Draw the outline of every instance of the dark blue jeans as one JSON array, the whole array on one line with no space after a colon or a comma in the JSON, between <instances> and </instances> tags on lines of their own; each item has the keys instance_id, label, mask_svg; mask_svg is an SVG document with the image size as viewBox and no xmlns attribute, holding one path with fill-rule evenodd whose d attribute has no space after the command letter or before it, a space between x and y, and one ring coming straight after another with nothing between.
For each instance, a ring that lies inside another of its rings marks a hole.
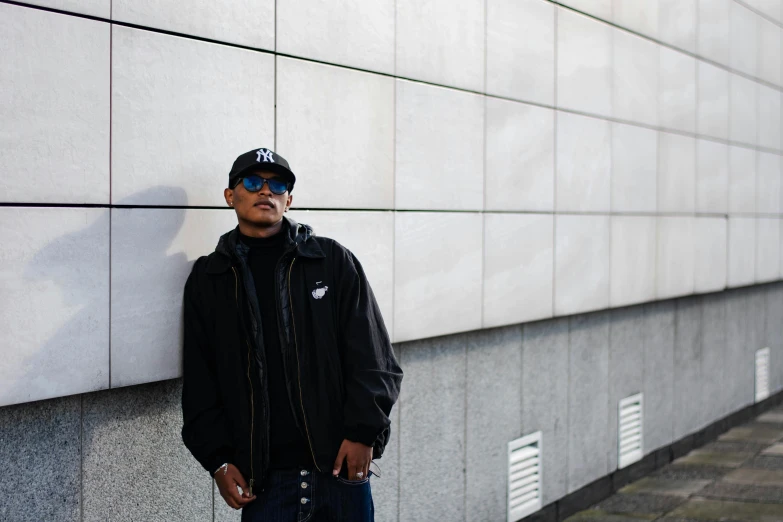
<instances>
[{"instance_id":1,"label":"dark blue jeans","mask_svg":"<svg viewBox=\"0 0 783 522\"><path fill-rule=\"evenodd\" d=\"M241 522L374 522L374 509L369 478L362 481L349 481L308 469L292 469L290 470L272 470L263 485L263 491L256 491L257 499L242 509Z\"/></svg>"}]
</instances>

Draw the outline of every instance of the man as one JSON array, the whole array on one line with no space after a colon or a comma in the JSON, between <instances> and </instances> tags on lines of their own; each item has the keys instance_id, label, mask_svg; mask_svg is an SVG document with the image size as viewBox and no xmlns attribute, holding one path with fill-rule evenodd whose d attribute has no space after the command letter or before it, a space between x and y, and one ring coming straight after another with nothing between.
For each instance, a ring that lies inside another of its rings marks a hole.
<instances>
[{"instance_id":1,"label":"man","mask_svg":"<svg viewBox=\"0 0 783 522\"><path fill-rule=\"evenodd\" d=\"M263 147L238 156L232 167L224 197L237 214L238 226L221 237L214 252L196 260L184 290L184 328L183 441L194 456L214 478L222 497L231 508L242 509L242 521L373 520L374 509L369 485L371 459L380 458L389 439L390 411L398 396L402 375L375 299L358 259L338 242L315 235L310 227L284 217L292 202L291 192L296 179L285 159Z\"/></svg>"}]
</instances>

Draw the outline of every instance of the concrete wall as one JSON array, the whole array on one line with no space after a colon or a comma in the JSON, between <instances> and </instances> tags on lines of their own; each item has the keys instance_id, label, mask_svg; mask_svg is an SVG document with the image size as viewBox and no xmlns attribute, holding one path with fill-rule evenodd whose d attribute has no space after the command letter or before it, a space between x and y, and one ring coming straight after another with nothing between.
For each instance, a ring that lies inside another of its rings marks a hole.
<instances>
[{"instance_id":1,"label":"concrete wall","mask_svg":"<svg viewBox=\"0 0 783 522\"><path fill-rule=\"evenodd\" d=\"M197 2L106 0L42 0L26 6L0 2L0 88L0 241L4 245L0 286L0 345L8 347L0 365L0 404L5 405L179 377L181 288L194 259L212 250L218 236L236 223L221 197L228 168L236 155L259 145L272 146L289 159L299 177L292 215L349 246L364 263L396 343L779 280L781 276L781 2L740 3L732 0L634 1L461 0L457 6L444 0Z\"/></svg>"},{"instance_id":2,"label":"concrete wall","mask_svg":"<svg viewBox=\"0 0 783 522\"><path fill-rule=\"evenodd\" d=\"M783 282L581 315L396 344L396 350L407 378L393 418L393 439L380 463L382 477L372 479L378 521L463 520L467 521L505 520L507 458L506 445L512 439L539 430L543 432L543 499L548 504L617 469L617 407L621 398L642 391L644 398L644 454L665 446L754 401L754 352L764 346L772 348L772 390L783 390ZM14 473L0 473L0 519L10 521L191 520L238 521L239 516L212 492L211 481L180 442L180 380L162 382L0 408L0 462Z\"/></svg>"}]
</instances>

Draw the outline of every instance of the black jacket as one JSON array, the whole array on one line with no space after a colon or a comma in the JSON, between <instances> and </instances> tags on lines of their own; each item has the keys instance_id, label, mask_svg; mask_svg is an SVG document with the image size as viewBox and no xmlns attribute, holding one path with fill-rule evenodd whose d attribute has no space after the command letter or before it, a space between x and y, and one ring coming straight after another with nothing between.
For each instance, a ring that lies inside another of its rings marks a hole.
<instances>
[{"instance_id":1,"label":"black jacket","mask_svg":"<svg viewBox=\"0 0 783 522\"><path fill-rule=\"evenodd\" d=\"M389 439L390 411L398 396L403 374L395 358L377 303L359 261L337 241L315 236L310 227L284 217L285 251L276 268L276 300L285 374L290 404L296 421L309 445L317 469L330 472L343 438L373 446L373 458L380 458ZM226 461L235 465L252 486L265 478L269 459L269 429L263 337L258 302L247 260L248 248L238 240L238 228L221 236L214 253L196 260L184 290L183 421L182 435L185 445L210 474Z\"/></svg>"}]
</instances>

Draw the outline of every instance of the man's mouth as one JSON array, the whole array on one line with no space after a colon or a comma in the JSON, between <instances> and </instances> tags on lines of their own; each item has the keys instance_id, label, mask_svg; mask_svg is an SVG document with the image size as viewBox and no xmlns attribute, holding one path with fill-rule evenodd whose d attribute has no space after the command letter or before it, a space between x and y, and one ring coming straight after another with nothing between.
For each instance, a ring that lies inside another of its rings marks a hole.
<instances>
[{"instance_id":1,"label":"man's mouth","mask_svg":"<svg viewBox=\"0 0 783 522\"><path fill-rule=\"evenodd\" d=\"M271 209L275 207L274 206L271 202L265 202L261 201L263 202L258 202L254 204L254 206L263 208L267 208Z\"/></svg>"}]
</instances>

